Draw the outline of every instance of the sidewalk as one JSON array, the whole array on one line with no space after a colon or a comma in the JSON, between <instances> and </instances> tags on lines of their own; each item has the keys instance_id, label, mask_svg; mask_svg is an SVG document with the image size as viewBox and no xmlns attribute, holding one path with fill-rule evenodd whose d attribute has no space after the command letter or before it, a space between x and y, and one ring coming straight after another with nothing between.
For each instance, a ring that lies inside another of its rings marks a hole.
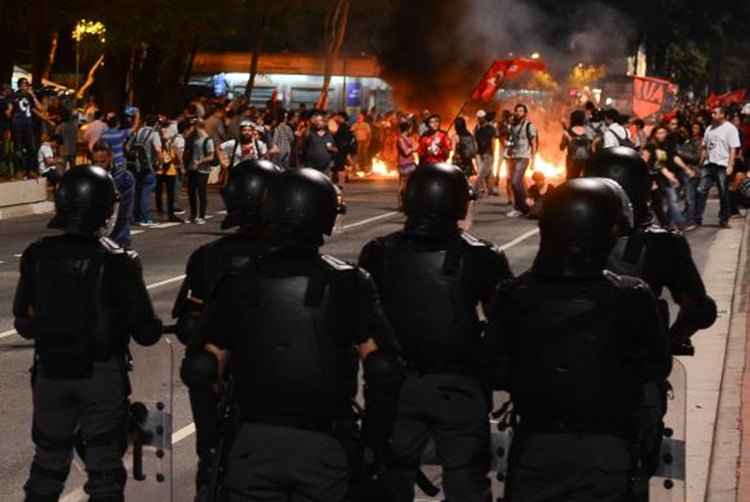
<instances>
[{"instance_id":1,"label":"sidewalk","mask_svg":"<svg viewBox=\"0 0 750 502\"><path fill-rule=\"evenodd\" d=\"M688 377L687 457L688 501L693 502L703 501L730 502L750 500L750 491L739 489L743 467L746 472L744 481L750 488L750 448L742 436L747 435L750 441L750 430L742 431L742 413L750 418L750 400L743 399L743 394L750 396L750 385L743 387L743 376L746 367L747 307L747 278L750 268L748 261L748 249L750 234L747 227L750 220L735 220L732 230L719 232L712 246L703 274L707 289L718 305L719 317L713 327L698 334L694 339L697 355L693 358L681 358L687 367ZM750 384L750 376L744 375L744 380ZM738 469L744 457L747 464ZM748 403L748 409L743 411L743 403ZM741 452L741 443L746 452Z\"/></svg>"}]
</instances>

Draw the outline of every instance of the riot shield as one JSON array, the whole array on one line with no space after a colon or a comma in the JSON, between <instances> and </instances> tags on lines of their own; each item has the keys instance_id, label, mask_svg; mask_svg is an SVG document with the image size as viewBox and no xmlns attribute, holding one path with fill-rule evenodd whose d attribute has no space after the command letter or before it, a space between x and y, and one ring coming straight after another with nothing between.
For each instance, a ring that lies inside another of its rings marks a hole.
<instances>
[{"instance_id":1,"label":"riot shield","mask_svg":"<svg viewBox=\"0 0 750 502\"><path fill-rule=\"evenodd\" d=\"M665 427L663 440L661 446L659 462L656 473L651 479L649 485L649 502L685 502L686 498L686 427L687 405L687 378L685 368L679 360L674 359L672 371L668 379L671 389L668 396L667 413L664 419Z\"/></svg>"},{"instance_id":2,"label":"riot shield","mask_svg":"<svg viewBox=\"0 0 750 502\"><path fill-rule=\"evenodd\" d=\"M130 398L130 423L128 448L125 460L129 476L125 493L125 500L132 500L168 502L172 501L172 452L173 346L167 338L162 338L158 344L148 347L142 347L131 343L132 367L130 378L132 391Z\"/></svg>"}]
</instances>

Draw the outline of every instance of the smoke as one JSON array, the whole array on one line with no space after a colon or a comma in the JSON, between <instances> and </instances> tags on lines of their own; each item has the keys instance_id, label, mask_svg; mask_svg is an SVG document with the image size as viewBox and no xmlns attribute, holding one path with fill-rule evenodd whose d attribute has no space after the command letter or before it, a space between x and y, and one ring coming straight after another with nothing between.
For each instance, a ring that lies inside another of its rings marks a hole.
<instances>
[{"instance_id":1,"label":"smoke","mask_svg":"<svg viewBox=\"0 0 750 502\"><path fill-rule=\"evenodd\" d=\"M626 57L635 30L630 19L616 9L600 2L583 2L571 7L564 5L570 3L545 0L455 0L449 3L430 0L412 0L407 2L398 2L389 33L389 41L381 59L385 77L394 87L396 101L399 106L411 108L428 108L454 115L484 71L494 59L513 57L527 57L538 51L555 78L563 83L572 66L579 62L607 64L611 73L624 73Z\"/></svg>"}]
</instances>

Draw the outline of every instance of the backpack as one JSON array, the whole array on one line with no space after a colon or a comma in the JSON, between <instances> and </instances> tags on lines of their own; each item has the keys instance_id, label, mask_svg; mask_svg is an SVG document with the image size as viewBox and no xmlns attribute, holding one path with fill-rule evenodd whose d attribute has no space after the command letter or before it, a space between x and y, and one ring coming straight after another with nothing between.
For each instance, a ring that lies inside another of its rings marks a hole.
<instances>
[{"instance_id":1,"label":"backpack","mask_svg":"<svg viewBox=\"0 0 750 502\"><path fill-rule=\"evenodd\" d=\"M134 136L131 143L128 147L127 164L129 169L136 174L147 173L153 170L149 141L154 132L152 128L148 132L144 137L141 130Z\"/></svg>"},{"instance_id":2,"label":"backpack","mask_svg":"<svg viewBox=\"0 0 750 502\"><path fill-rule=\"evenodd\" d=\"M609 129L609 130L617 140L619 144L619 146L628 147L633 149L637 149L635 145L632 141L627 135L626 131L626 136L622 138L611 129Z\"/></svg>"},{"instance_id":3,"label":"backpack","mask_svg":"<svg viewBox=\"0 0 750 502\"><path fill-rule=\"evenodd\" d=\"M585 133L578 135L571 129L569 132L571 139L568 148L568 156L577 161L588 161L591 157L593 140L588 137Z\"/></svg>"},{"instance_id":4,"label":"backpack","mask_svg":"<svg viewBox=\"0 0 750 502\"><path fill-rule=\"evenodd\" d=\"M211 161L208 165L208 167L213 168L220 166L220 160L216 152L216 148L215 146L213 155ZM209 155L207 147L208 141L211 140L211 136L204 138L202 145L203 155L204 159L209 157Z\"/></svg>"}]
</instances>

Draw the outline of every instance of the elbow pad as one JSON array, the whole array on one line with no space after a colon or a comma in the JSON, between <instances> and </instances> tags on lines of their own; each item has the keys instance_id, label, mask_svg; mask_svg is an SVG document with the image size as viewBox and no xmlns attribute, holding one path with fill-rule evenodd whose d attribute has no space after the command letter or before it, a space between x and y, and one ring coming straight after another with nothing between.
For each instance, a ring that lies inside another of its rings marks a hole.
<instances>
[{"instance_id":1,"label":"elbow pad","mask_svg":"<svg viewBox=\"0 0 750 502\"><path fill-rule=\"evenodd\" d=\"M215 355L205 350L201 349L187 353L182 362L180 370L180 375L182 380L188 388L202 388L209 387L215 383L218 377L219 369L218 361Z\"/></svg>"}]
</instances>

